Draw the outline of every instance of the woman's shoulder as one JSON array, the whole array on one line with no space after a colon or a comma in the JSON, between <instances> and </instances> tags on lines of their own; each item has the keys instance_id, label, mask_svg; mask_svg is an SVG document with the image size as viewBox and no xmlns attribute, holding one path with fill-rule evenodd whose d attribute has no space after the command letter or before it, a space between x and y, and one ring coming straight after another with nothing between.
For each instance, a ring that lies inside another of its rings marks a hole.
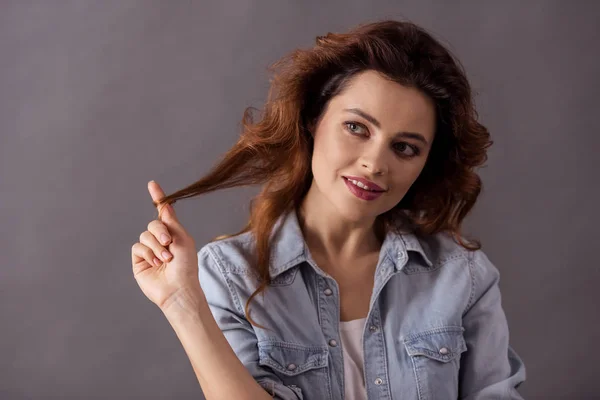
<instances>
[{"instance_id":1,"label":"woman's shoulder","mask_svg":"<svg viewBox=\"0 0 600 400\"><path fill-rule=\"evenodd\" d=\"M225 272L246 274L250 271L251 259L252 261L255 246L252 237L251 232L245 232L240 234L234 235L221 239L214 240L205 244L198 252L199 257L202 252L208 252L217 263Z\"/></svg>"},{"instance_id":2,"label":"woman's shoulder","mask_svg":"<svg viewBox=\"0 0 600 400\"><path fill-rule=\"evenodd\" d=\"M434 266L440 267L451 262L460 264L469 271L472 279L484 277L490 279L498 278L499 271L480 245L478 249L470 249L466 248L457 241L450 232L443 231L434 234L421 236L413 235L414 240L418 241L420 247L427 256ZM460 238L464 243L471 244L474 243L466 237L461 235Z\"/></svg>"},{"instance_id":3,"label":"woman's shoulder","mask_svg":"<svg viewBox=\"0 0 600 400\"><path fill-rule=\"evenodd\" d=\"M403 239L405 248L410 251L415 251L421 254L431 267L439 266L451 260L464 258L466 260L469 256L469 251L459 244L455 240L449 232L444 231L431 234L403 233L398 235Z\"/></svg>"}]
</instances>

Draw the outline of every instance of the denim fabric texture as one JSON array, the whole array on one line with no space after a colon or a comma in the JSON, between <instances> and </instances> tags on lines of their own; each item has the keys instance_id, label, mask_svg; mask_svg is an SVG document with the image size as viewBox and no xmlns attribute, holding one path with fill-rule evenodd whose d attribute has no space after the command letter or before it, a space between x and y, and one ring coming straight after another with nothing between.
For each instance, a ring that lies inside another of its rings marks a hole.
<instances>
[{"instance_id":1,"label":"denim fabric texture","mask_svg":"<svg viewBox=\"0 0 600 400\"><path fill-rule=\"evenodd\" d=\"M362 338L364 354L364 378L369 399L417 400L474 399L522 399L516 389L526 378L525 364L509 345L509 331L499 288L499 272L482 250L469 251L460 246L445 232L420 238L413 234L388 233L381 247L368 314ZM204 245L199 252L199 279L213 315L235 353L258 383L277 399L339 400L344 398L343 354L339 334L339 289L336 281L316 264L304 240L295 210L280 217L271 235L273 242L269 268L273 283L250 303L250 316L268 330L252 326L243 314L246 301L258 286L256 274L250 266L253 238L250 232Z\"/></svg>"}]
</instances>

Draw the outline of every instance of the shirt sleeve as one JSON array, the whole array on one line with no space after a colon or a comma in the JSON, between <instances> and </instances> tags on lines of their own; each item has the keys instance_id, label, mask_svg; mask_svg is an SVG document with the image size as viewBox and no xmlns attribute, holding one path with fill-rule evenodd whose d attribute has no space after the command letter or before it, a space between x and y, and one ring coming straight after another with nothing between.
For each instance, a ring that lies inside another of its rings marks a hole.
<instances>
[{"instance_id":1,"label":"shirt sleeve","mask_svg":"<svg viewBox=\"0 0 600 400\"><path fill-rule=\"evenodd\" d=\"M228 277L228 273L219 263L207 244L206 244L198 253L198 261L199 269L198 273L199 281L204 293L213 316L229 344L239 359L256 381L260 385L277 400L303 400L302 390L296 386L287 386L271 371L259 365L257 338L252 326L245 317L236 291Z\"/></svg>"},{"instance_id":2,"label":"shirt sleeve","mask_svg":"<svg viewBox=\"0 0 600 400\"><path fill-rule=\"evenodd\" d=\"M506 317L501 304L501 295L499 287L500 272L491 262L482 250L472 251L469 260L469 269L472 280L472 288L470 300L463 315L463 325L467 351L462 354L459 372L459 398L467 400L500 399L523 399L516 389L526 378L525 366L522 360L509 345L509 331Z\"/></svg>"}]
</instances>

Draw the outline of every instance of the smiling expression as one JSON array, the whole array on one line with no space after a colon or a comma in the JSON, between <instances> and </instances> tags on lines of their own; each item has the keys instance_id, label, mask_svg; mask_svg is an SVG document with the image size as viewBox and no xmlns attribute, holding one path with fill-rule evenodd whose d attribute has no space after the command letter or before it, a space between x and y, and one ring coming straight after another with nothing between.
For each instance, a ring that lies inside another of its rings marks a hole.
<instances>
[{"instance_id":1,"label":"smiling expression","mask_svg":"<svg viewBox=\"0 0 600 400\"><path fill-rule=\"evenodd\" d=\"M398 204L418 177L425 165L435 135L435 105L429 97L417 89L404 86L385 78L377 72L368 70L354 76L344 91L330 100L316 127L310 127L314 138L314 147L312 160L313 182L324 197L349 219L356 220L379 215L391 209ZM379 186L384 192L378 194L375 199L366 199L375 196L360 190L359 195L353 192L353 184L346 181L347 176L365 178Z\"/></svg>"}]
</instances>

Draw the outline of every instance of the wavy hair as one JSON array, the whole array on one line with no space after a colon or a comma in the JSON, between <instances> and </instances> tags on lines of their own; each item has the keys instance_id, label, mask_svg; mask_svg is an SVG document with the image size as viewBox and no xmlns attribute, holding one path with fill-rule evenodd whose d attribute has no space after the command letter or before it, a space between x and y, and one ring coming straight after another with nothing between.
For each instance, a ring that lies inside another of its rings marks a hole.
<instances>
[{"instance_id":1,"label":"wavy hair","mask_svg":"<svg viewBox=\"0 0 600 400\"><path fill-rule=\"evenodd\" d=\"M465 242L461 236L461 223L474 205L482 187L481 179L473 170L487 161L487 149L492 143L488 129L478 122L470 86L461 63L426 30L409 21L381 20L358 25L346 33L330 33L316 37L316 45L307 49L297 49L267 67L272 76L266 103L258 121L254 121L251 107L245 108L242 120L242 131L236 143L202 179L153 203L157 207L220 189L260 184L262 188L259 194L250 200L250 219L240 232L215 237L212 242L251 231L255 241L253 266L260 284L245 304L245 315L252 325L262 327L251 319L249 309L250 301L271 283L269 273L270 235L277 220L282 214L297 208L310 187L313 177L311 169L313 139L307 128L318 120L328 102L345 88L352 77L365 70L375 70L392 81L421 90L434 101L436 108L436 130L430 153L421 173L402 199L394 208L376 217L377 226L398 232L405 229L424 236L447 230L464 249L476 250L482 247L479 241Z\"/></svg>"}]
</instances>

